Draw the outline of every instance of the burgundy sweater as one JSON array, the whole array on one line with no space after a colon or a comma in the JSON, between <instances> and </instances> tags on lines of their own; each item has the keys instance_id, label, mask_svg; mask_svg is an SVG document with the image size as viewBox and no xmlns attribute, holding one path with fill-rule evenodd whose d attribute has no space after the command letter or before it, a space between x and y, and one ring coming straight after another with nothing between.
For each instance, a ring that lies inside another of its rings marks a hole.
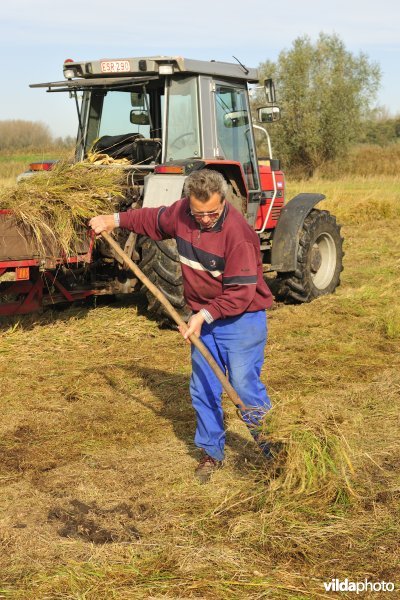
<instances>
[{"instance_id":1,"label":"burgundy sweater","mask_svg":"<svg viewBox=\"0 0 400 600\"><path fill-rule=\"evenodd\" d=\"M120 226L157 240L175 237L182 269L185 299L190 308L195 312L205 308L214 320L265 309L271 306L273 297L263 278L259 239L240 213L231 205L226 203L223 212L215 225L209 230L201 230L191 215L188 199L184 198L167 207L138 209L120 213Z\"/></svg>"}]
</instances>

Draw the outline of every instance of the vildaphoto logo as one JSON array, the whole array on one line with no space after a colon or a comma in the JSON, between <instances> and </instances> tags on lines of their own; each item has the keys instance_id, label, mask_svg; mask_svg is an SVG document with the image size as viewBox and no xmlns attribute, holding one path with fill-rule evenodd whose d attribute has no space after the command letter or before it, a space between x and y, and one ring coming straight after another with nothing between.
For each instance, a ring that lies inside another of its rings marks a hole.
<instances>
[{"instance_id":1,"label":"vildaphoto logo","mask_svg":"<svg viewBox=\"0 0 400 600\"><path fill-rule=\"evenodd\" d=\"M375 592L394 592L396 588L395 583L382 581L376 582L372 582L366 579L363 581L351 581L347 578L341 581L337 578L323 584L326 592L354 592L357 594L368 591Z\"/></svg>"}]
</instances>

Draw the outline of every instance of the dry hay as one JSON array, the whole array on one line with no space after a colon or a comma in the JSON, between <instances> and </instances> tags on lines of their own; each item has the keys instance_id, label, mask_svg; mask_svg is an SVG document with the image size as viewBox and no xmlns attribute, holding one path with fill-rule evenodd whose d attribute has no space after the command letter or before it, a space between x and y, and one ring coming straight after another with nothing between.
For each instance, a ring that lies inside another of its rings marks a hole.
<instances>
[{"instance_id":1,"label":"dry hay","mask_svg":"<svg viewBox=\"0 0 400 600\"><path fill-rule=\"evenodd\" d=\"M394 347L382 330L374 330L365 341L379 376L367 365L370 376L359 380L355 363L334 365L345 348L335 348L334 326L340 308L342 322L351 325L353 314L344 294L320 302L318 306L282 307L270 314L271 342L265 373L275 405L267 424L271 438L284 444L274 464L265 464L231 406L226 402L227 438L227 466L217 473L211 485L201 487L192 481L197 454L193 445L194 421L188 393L189 350L174 331L161 330L130 306L101 307L91 312L76 308L58 316L28 317L3 330L0 358L3 404L0 504L3 516L0 527L4 589L15 598L27 599L86 596L90 600L114 598L257 598L267 593L273 598L316 597L323 592L322 581L338 576L394 578L398 533L395 506L399 493L397 478L400 455L396 406L400 383L397 364L381 369ZM347 333L362 340L373 312ZM310 369L318 356L321 367L310 377ZM385 339L389 346L375 355Z\"/></svg>"},{"instance_id":2,"label":"dry hay","mask_svg":"<svg viewBox=\"0 0 400 600\"><path fill-rule=\"evenodd\" d=\"M322 583L336 577L354 580L395 581L398 571L400 468L399 417L400 379L400 338L397 295L400 284L400 241L389 220L380 220L373 229L368 223L345 225L346 253L342 285L336 294L302 306L281 306L269 313L269 342L263 380L267 383L274 406L266 423L266 435L278 445L276 461L266 465L232 407L226 401L227 461L209 486L197 486L192 474L198 456L193 444L194 422L188 391L190 373L189 350L175 331L160 330L136 308L122 303L89 311L75 307L64 313L16 318L1 329L0 366L2 389L0 526L2 595L25 600L44 598L130 599L134 598L281 599L326 597Z\"/></svg>"},{"instance_id":3,"label":"dry hay","mask_svg":"<svg viewBox=\"0 0 400 600\"><path fill-rule=\"evenodd\" d=\"M16 217L18 222L24 229L28 227L42 253L50 246L57 246L66 257L77 253L89 219L97 214L108 214L114 211L123 196L124 173L118 168L106 168L92 167L85 163L68 164L60 161L50 172L42 172L22 180L15 187L2 189L1 208L11 210Z\"/></svg>"}]
</instances>

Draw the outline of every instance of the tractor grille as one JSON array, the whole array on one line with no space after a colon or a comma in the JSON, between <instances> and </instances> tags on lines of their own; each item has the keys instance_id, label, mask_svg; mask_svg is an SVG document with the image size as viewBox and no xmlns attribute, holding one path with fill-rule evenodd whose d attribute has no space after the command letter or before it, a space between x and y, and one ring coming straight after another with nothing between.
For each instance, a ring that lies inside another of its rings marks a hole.
<instances>
[{"instance_id":1,"label":"tractor grille","mask_svg":"<svg viewBox=\"0 0 400 600\"><path fill-rule=\"evenodd\" d=\"M276 199L272 208L270 218L275 221L278 220L278 219L283 207L283 198L276 198Z\"/></svg>"},{"instance_id":2,"label":"tractor grille","mask_svg":"<svg viewBox=\"0 0 400 600\"><path fill-rule=\"evenodd\" d=\"M268 219L267 227L274 227L278 220L284 204L283 190L277 190L276 197ZM268 213L272 200L274 194L273 190L266 190L262 192L262 198L260 203L261 209L260 214L262 224L265 218Z\"/></svg>"}]
</instances>

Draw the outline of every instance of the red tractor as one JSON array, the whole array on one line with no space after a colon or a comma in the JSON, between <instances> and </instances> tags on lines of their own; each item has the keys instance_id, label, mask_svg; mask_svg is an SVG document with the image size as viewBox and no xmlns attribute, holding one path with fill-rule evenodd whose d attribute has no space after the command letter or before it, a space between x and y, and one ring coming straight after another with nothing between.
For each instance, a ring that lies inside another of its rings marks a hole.
<instances>
[{"instance_id":1,"label":"red tractor","mask_svg":"<svg viewBox=\"0 0 400 600\"><path fill-rule=\"evenodd\" d=\"M325 197L320 194L300 194L285 204L285 181L278 161L273 159L268 133L261 125L279 118L272 80L264 82L266 105L257 110L258 124L252 122L248 87L259 82L257 71L238 64L189 60L179 57L162 56L75 62L69 60L64 63L64 81L32 85L53 92L65 91L75 98L79 125L75 160L82 161L93 151L118 159L127 158L129 162L123 165L113 164L112 168L121 168L126 173L127 189L126 199L121 209L169 205L181 197L185 178L194 170L205 168L214 169L223 174L229 185L229 201L240 210L259 236L265 271L275 272L281 295L298 302L305 302L334 291L339 284L343 255L340 228L329 212L314 208ZM18 232L12 214L0 209L0 315L20 314L37 310L44 304L70 301L100 294L133 292L139 283L127 272L104 242L93 244L90 238L82 237L82 254L65 259L52 247L42 256L32 240ZM129 255L165 294L175 307L185 313L179 256L174 239L157 242L120 230L117 239ZM269 156L258 159L254 135L256 130L266 137ZM161 315L163 309L154 298L148 297L148 310ZM32 170L51 168L51 163L31 165Z\"/></svg>"}]
</instances>

